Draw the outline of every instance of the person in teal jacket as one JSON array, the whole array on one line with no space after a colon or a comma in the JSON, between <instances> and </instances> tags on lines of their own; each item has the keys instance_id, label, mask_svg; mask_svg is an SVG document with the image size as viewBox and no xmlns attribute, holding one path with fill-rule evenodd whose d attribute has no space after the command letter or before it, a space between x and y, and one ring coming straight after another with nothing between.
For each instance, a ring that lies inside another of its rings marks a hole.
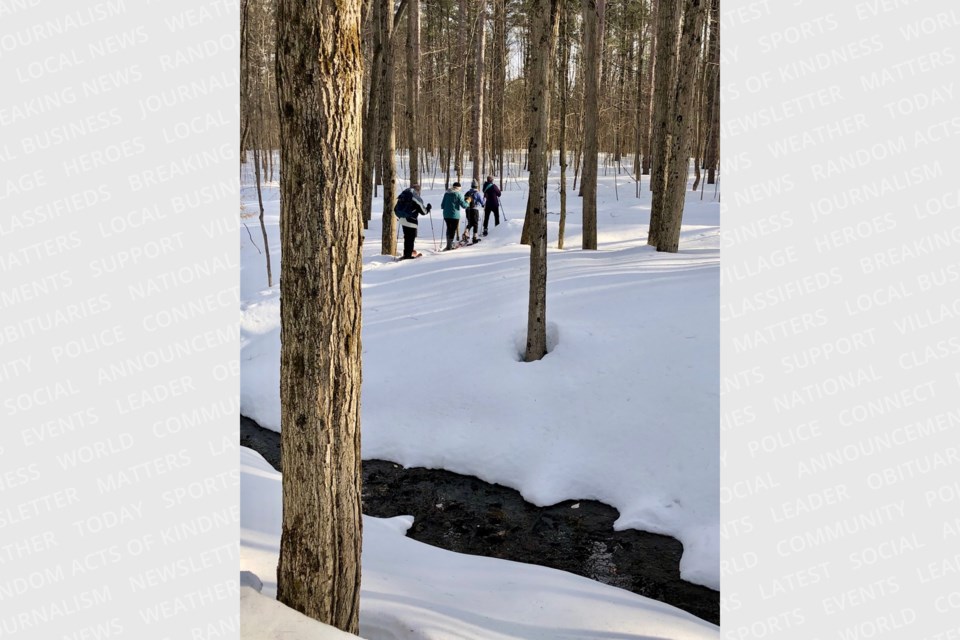
<instances>
[{"instance_id":1,"label":"person in teal jacket","mask_svg":"<svg viewBox=\"0 0 960 640\"><path fill-rule=\"evenodd\" d=\"M459 225L460 215L459 209L467 209L468 205L463 195L460 191L461 185L459 182L455 182L450 189L447 190L442 199L441 206L446 226L446 237L447 243L444 251L453 249L453 240Z\"/></svg>"}]
</instances>

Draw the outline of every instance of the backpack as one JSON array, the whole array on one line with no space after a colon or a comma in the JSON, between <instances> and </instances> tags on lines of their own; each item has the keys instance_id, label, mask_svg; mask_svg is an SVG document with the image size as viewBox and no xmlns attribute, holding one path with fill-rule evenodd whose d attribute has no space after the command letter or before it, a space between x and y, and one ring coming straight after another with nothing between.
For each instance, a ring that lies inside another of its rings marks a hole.
<instances>
[{"instance_id":1,"label":"backpack","mask_svg":"<svg viewBox=\"0 0 960 640\"><path fill-rule=\"evenodd\" d=\"M394 211L395 215L400 218L405 218L409 217L410 210L413 199L413 195L411 189L407 188L398 197L396 205L395 203Z\"/></svg>"},{"instance_id":2,"label":"backpack","mask_svg":"<svg viewBox=\"0 0 960 640\"><path fill-rule=\"evenodd\" d=\"M470 204L470 208L477 208L484 205L484 200L480 192L476 189L472 189L466 193L466 199Z\"/></svg>"}]
</instances>

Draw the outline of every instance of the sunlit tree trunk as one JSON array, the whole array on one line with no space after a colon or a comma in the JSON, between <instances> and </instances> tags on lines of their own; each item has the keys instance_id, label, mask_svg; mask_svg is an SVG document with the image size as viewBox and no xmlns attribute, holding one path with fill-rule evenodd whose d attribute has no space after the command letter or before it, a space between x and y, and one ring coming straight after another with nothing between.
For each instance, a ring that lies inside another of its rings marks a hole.
<instances>
[{"instance_id":1,"label":"sunlit tree trunk","mask_svg":"<svg viewBox=\"0 0 960 640\"><path fill-rule=\"evenodd\" d=\"M280 177L282 250L280 400L283 509L279 562L277 569L277 600L299 612L351 633L358 633L361 545L360 393L361 373L361 189L362 45L359 0L311 3L278 0L276 66L282 172Z\"/></svg>"},{"instance_id":2,"label":"sunlit tree trunk","mask_svg":"<svg viewBox=\"0 0 960 640\"><path fill-rule=\"evenodd\" d=\"M673 94L674 114L670 124L672 130L669 138L671 147L668 153L668 165L664 167L666 175L666 188L656 250L674 253L678 250L688 171L688 164L693 146L693 118L696 100L696 78L697 60L702 44L702 28L707 0L686 0L679 56L680 61L676 88Z\"/></svg>"},{"instance_id":3,"label":"sunlit tree trunk","mask_svg":"<svg viewBox=\"0 0 960 640\"><path fill-rule=\"evenodd\" d=\"M530 274L527 335L525 358L527 362L541 359L546 353L546 297L547 263L546 218L547 142L550 119L550 107L551 79L557 38L559 7L560 0L535 0L531 24L531 40L532 44L528 106L530 118L530 138L529 142L530 184L528 207L530 226Z\"/></svg>"},{"instance_id":4,"label":"sunlit tree trunk","mask_svg":"<svg viewBox=\"0 0 960 640\"><path fill-rule=\"evenodd\" d=\"M668 134L670 130L671 102L675 94L676 46L679 23L681 0L658 0L657 17L657 40L655 82L651 178L652 200L648 244L657 246L666 185L666 173L664 169L669 161L668 153L669 147Z\"/></svg>"}]
</instances>

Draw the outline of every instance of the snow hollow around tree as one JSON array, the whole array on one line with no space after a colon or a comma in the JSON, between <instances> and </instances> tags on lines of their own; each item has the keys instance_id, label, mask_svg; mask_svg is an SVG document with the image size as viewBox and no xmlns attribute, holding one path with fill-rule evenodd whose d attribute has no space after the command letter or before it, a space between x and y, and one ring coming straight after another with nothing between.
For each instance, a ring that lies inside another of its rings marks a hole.
<instances>
[{"instance_id":1,"label":"snow hollow around tree","mask_svg":"<svg viewBox=\"0 0 960 640\"><path fill-rule=\"evenodd\" d=\"M374 214L364 242L362 436L363 458L391 460L403 465L445 469L513 487L535 505L549 505L568 499L596 499L620 510L615 528L635 528L674 536L684 544L680 573L685 580L719 589L719 205L709 184L702 195L688 191L679 254L658 253L646 243L650 198L645 175L640 199L627 175L619 175L617 201L612 169L598 178L598 251L580 251L580 199L569 189L564 251L556 250L559 217L558 168L554 163L549 182L547 317L551 350L541 362L523 363L518 352L525 338L530 248L518 243L527 196L525 180L509 178L502 187L506 217L479 245L434 255L430 219L421 217L417 248L425 257L400 263L379 254L382 198L374 200ZM280 339L279 284L268 290L252 170L243 185L243 220L254 238L241 226L241 412L274 431L280 428L279 379ZM280 272L279 191L276 177L263 188L275 281ZM434 205L433 224L438 246L442 243L442 177L423 179L423 199ZM617 590L621 598L645 599Z\"/></svg>"}]
</instances>

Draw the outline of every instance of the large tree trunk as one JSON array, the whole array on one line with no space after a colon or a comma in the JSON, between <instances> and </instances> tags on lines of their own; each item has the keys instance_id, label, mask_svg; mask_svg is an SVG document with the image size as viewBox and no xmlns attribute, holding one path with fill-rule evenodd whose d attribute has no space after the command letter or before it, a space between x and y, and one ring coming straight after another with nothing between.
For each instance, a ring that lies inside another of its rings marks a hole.
<instances>
[{"instance_id":1,"label":"large tree trunk","mask_svg":"<svg viewBox=\"0 0 960 640\"><path fill-rule=\"evenodd\" d=\"M281 231L283 254L281 281L281 368L280 373L283 522L277 578L277 600L305 614L351 633L358 633L361 542L360 398L361 369L361 187L362 45L359 0L314 3L308 6L293 0L278 0L276 62L281 158Z\"/></svg>"},{"instance_id":2,"label":"large tree trunk","mask_svg":"<svg viewBox=\"0 0 960 640\"><path fill-rule=\"evenodd\" d=\"M666 185L656 251L677 252L678 248L687 181L688 165L694 138L692 129L696 94L696 78L697 60L702 44L702 29L706 0L686 0L679 58L680 62L676 89L673 95L674 116L671 120L670 148L668 152L668 165L664 167L666 176Z\"/></svg>"},{"instance_id":3,"label":"large tree trunk","mask_svg":"<svg viewBox=\"0 0 960 640\"><path fill-rule=\"evenodd\" d=\"M530 226L530 271L527 336L525 358L527 362L541 359L547 353L546 338L546 299L547 257L546 218L547 142L550 119L550 108L551 78L557 38L559 5L560 0L535 0L533 7L531 42L532 43L528 109L530 116L529 162L530 166L528 206Z\"/></svg>"},{"instance_id":4,"label":"large tree trunk","mask_svg":"<svg viewBox=\"0 0 960 640\"><path fill-rule=\"evenodd\" d=\"M598 81L600 74L600 63L604 25L605 0L583 0L582 6L583 16L583 62L585 66L584 79L585 90L583 111L584 123L584 153L581 183L583 222L582 249L597 250L597 202L598 126Z\"/></svg>"},{"instance_id":5,"label":"large tree trunk","mask_svg":"<svg viewBox=\"0 0 960 640\"><path fill-rule=\"evenodd\" d=\"M669 161L668 154L669 143L668 139L669 123L673 106L670 101L675 97L676 44L679 22L681 0L658 0L657 13L657 40L653 129L651 178L652 200L650 222L648 236L648 244L657 245L666 184L666 173L664 169Z\"/></svg>"},{"instance_id":6,"label":"large tree trunk","mask_svg":"<svg viewBox=\"0 0 960 640\"><path fill-rule=\"evenodd\" d=\"M408 76L406 86L406 113L407 145L409 152L409 166L408 175L410 185L419 184L420 180L417 127L419 106L420 62L420 11L419 0L408 0L409 5L407 39L407 64Z\"/></svg>"},{"instance_id":7,"label":"large tree trunk","mask_svg":"<svg viewBox=\"0 0 960 640\"><path fill-rule=\"evenodd\" d=\"M381 34L383 50L382 75L382 96L380 117L382 178L383 196L381 255L396 255L396 242L397 224L393 209L396 199L396 158L395 135L395 49L393 40L394 30L394 0L378 0L384 3L380 6Z\"/></svg>"}]
</instances>

